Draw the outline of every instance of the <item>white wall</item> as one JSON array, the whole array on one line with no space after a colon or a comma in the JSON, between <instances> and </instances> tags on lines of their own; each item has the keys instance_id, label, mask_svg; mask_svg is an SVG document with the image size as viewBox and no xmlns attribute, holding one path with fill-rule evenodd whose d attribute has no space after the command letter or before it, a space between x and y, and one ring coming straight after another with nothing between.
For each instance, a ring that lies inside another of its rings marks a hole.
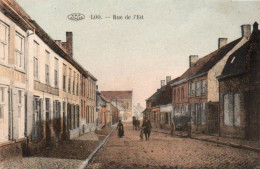
<instances>
[{"instance_id":1,"label":"white wall","mask_svg":"<svg viewBox=\"0 0 260 169\"><path fill-rule=\"evenodd\" d=\"M25 96L24 98L26 87L25 79L25 75L24 64L22 69L18 68L15 64L16 63L15 56L15 36L18 32L24 39L22 48L24 58L27 55L24 54L25 50L25 44L26 32L24 31L17 25L8 18L2 13L0 11L0 21L8 26L8 42L6 57L5 61L3 63L0 59L0 87L4 87L4 101L1 103L4 111L3 118L0 119L0 142L8 141L9 112L13 115L12 122L13 129L11 135L14 135L14 139L24 138L24 133L25 125L24 127L25 113L24 109L25 107ZM19 99L18 94L21 90L21 103L19 103ZM22 63L26 62L23 57ZM20 112L18 110L20 106Z\"/></svg>"},{"instance_id":2,"label":"white wall","mask_svg":"<svg viewBox=\"0 0 260 169\"><path fill-rule=\"evenodd\" d=\"M246 38L242 38L240 42L231 50L211 69L209 70L208 75L207 90L208 96L207 101L218 102L219 100L219 85L218 81L216 77L220 76L227 61L227 60L231 54L239 48L248 41Z\"/></svg>"}]
</instances>

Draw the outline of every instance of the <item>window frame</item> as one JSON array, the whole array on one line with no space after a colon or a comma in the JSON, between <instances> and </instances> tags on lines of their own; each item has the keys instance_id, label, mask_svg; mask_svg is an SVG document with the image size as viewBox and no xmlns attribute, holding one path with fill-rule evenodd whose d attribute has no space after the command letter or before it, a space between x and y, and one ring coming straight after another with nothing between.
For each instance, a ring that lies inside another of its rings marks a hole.
<instances>
[{"instance_id":1,"label":"window frame","mask_svg":"<svg viewBox=\"0 0 260 169\"><path fill-rule=\"evenodd\" d=\"M20 34L20 33L16 31L15 35L15 66L17 69L24 70L25 68L25 56L24 58L25 54L24 56L25 42L25 37ZM16 38L21 38L18 40L21 40L21 46L20 49L21 47L20 51L16 45L16 40L17 40ZM20 62L19 63L21 65L18 65L18 63L17 55L18 53L20 57L19 58Z\"/></svg>"},{"instance_id":2,"label":"window frame","mask_svg":"<svg viewBox=\"0 0 260 169\"><path fill-rule=\"evenodd\" d=\"M68 83L68 93L71 93L71 76L72 70L73 69L69 68L69 72Z\"/></svg>"},{"instance_id":3,"label":"window frame","mask_svg":"<svg viewBox=\"0 0 260 169\"><path fill-rule=\"evenodd\" d=\"M241 109L241 100L243 100L243 94L238 92L234 93L227 93L223 95L223 105L224 121L223 121L225 126L231 126L240 127L241 125L241 119L240 115ZM236 103L236 95L238 95L239 101L240 102ZM237 104L239 103L238 108L239 106L239 110L236 110ZM226 104L225 99L228 98L228 104ZM226 118L227 117L228 117L229 123L229 125ZM228 108L228 111L226 111L227 109ZM227 105L228 107L226 107ZM227 113L229 114L226 114Z\"/></svg>"},{"instance_id":4,"label":"window frame","mask_svg":"<svg viewBox=\"0 0 260 169\"><path fill-rule=\"evenodd\" d=\"M0 45L3 45L4 52L2 53L4 53L3 57L0 57L0 63L6 64L8 63L9 53L8 51L9 47L9 41L10 29L9 25L8 25L2 21L0 19L0 26L6 27L5 28L5 35L4 40L0 38Z\"/></svg>"},{"instance_id":5,"label":"window frame","mask_svg":"<svg viewBox=\"0 0 260 169\"><path fill-rule=\"evenodd\" d=\"M5 110L7 102L7 97L8 97L5 90L7 90L7 87L3 86L0 86L0 95L1 93L0 100L0 109L1 109L0 111L3 110L3 112L0 112L0 120L3 120L5 116Z\"/></svg>"},{"instance_id":6,"label":"window frame","mask_svg":"<svg viewBox=\"0 0 260 169\"><path fill-rule=\"evenodd\" d=\"M58 88L59 82L58 72L59 68L59 59L55 57L54 60L54 84L55 88Z\"/></svg>"},{"instance_id":7,"label":"window frame","mask_svg":"<svg viewBox=\"0 0 260 169\"><path fill-rule=\"evenodd\" d=\"M67 69L67 65L65 64L63 64L63 91L66 91L66 81Z\"/></svg>"},{"instance_id":8,"label":"window frame","mask_svg":"<svg viewBox=\"0 0 260 169\"><path fill-rule=\"evenodd\" d=\"M45 83L48 85L50 85L50 52L46 50L45 51Z\"/></svg>"},{"instance_id":9,"label":"window frame","mask_svg":"<svg viewBox=\"0 0 260 169\"><path fill-rule=\"evenodd\" d=\"M33 49L34 47L33 52L33 67L34 75L34 79L37 80L39 79L39 69L38 65L39 67L38 63L39 59L38 61L39 49L39 42L38 44L35 40L34 42ZM36 48L37 46L37 50L36 52Z\"/></svg>"}]
</instances>

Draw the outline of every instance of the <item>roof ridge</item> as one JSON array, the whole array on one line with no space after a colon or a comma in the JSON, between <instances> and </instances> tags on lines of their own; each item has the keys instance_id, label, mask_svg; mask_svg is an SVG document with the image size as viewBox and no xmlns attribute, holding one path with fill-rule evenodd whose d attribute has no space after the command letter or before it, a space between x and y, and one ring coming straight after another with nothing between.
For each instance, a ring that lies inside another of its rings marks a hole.
<instances>
[{"instance_id":1,"label":"roof ridge","mask_svg":"<svg viewBox=\"0 0 260 169\"><path fill-rule=\"evenodd\" d=\"M202 74L204 71L204 73L208 71L220 60L231 50L233 49L235 45L236 45L241 41L242 37L240 37L230 42L222 47L217 49L202 57L193 65L185 71L175 83L181 80L185 79L190 78L199 74ZM220 57L217 59L213 60L212 58L218 57L217 56L217 54L220 54ZM208 63L212 60L213 63ZM208 66L205 65L209 64L208 65ZM228 51L225 51L226 50ZM223 52L225 53L222 53ZM203 70L204 69L206 70Z\"/></svg>"}]
</instances>

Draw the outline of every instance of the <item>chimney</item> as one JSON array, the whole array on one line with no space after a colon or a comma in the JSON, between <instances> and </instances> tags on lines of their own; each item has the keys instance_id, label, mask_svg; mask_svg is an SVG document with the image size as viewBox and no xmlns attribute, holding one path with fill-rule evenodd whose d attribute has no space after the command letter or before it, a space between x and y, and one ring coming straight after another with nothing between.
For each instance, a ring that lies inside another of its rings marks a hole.
<instances>
[{"instance_id":1,"label":"chimney","mask_svg":"<svg viewBox=\"0 0 260 169\"><path fill-rule=\"evenodd\" d=\"M242 37L244 37L248 39L250 37L251 33L251 25L247 24L241 26Z\"/></svg>"},{"instance_id":2,"label":"chimney","mask_svg":"<svg viewBox=\"0 0 260 169\"><path fill-rule=\"evenodd\" d=\"M196 63L198 61L199 57L198 55L190 55L189 58L189 67L190 67Z\"/></svg>"},{"instance_id":3,"label":"chimney","mask_svg":"<svg viewBox=\"0 0 260 169\"><path fill-rule=\"evenodd\" d=\"M218 49L226 45L228 40L227 38L219 38L218 41Z\"/></svg>"},{"instance_id":4,"label":"chimney","mask_svg":"<svg viewBox=\"0 0 260 169\"><path fill-rule=\"evenodd\" d=\"M54 40L56 44L60 47L61 47L61 40Z\"/></svg>"},{"instance_id":5,"label":"chimney","mask_svg":"<svg viewBox=\"0 0 260 169\"><path fill-rule=\"evenodd\" d=\"M73 56L73 33L71 32L66 32L66 48L67 54L71 56L72 58Z\"/></svg>"},{"instance_id":6,"label":"chimney","mask_svg":"<svg viewBox=\"0 0 260 169\"><path fill-rule=\"evenodd\" d=\"M171 80L171 76L166 76L166 84L168 84Z\"/></svg>"},{"instance_id":7,"label":"chimney","mask_svg":"<svg viewBox=\"0 0 260 169\"><path fill-rule=\"evenodd\" d=\"M257 31L258 29L258 23L256 21L253 25L253 31Z\"/></svg>"},{"instance_id":8,"label":"chimney","mask_svg":"<svg viewBox=\"0 0 260 169\"><path fill-rule=\"evenodd\" d=\"M161 80L161 87L165 86L165 80Z\"/></svg>"}]
</instances>

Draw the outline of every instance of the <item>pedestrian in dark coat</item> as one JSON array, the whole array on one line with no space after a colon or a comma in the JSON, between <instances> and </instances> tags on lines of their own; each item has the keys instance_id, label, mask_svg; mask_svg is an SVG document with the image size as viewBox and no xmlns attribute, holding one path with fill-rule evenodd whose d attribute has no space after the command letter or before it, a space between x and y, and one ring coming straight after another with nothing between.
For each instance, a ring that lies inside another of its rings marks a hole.
<instances>
[{"instance_id":1,"label":"pedestrian in dark coat","mask_svg":"<svg viewBox=\"0 0 260 169\"><path fill-rule=\"evenodd\" d=\"M149 139L151 133L151 130L152 126L150 120L145 119L142 125L143 129L144 127L144 132L146 140L150 140Z\"/></svg>"},{"instance_id":2,"label":"pedestrian in dark coat","mask_svg":"<svg viewBox=\"0 0 260 169\"><path fill-rule=\"evenodd\" d=\"M120 137L124 136L124 127L120 119L117 126L118 132L118 136Z\"/></svg>"}]
</instances>

